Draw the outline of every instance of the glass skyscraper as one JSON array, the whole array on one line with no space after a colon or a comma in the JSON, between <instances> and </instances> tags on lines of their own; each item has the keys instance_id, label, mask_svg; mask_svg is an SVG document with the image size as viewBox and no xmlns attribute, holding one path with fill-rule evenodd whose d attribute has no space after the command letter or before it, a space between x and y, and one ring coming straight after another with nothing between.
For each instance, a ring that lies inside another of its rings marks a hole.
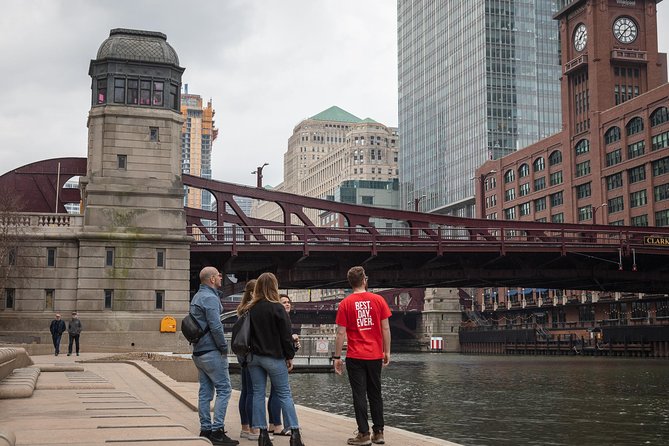
<instances>
[{"instance_id":1,"label":"glass skyscraper","mask_svg":"<svg viewBox=\"0 0 669 446\"><path fill-rule=\"evenodd\" d=\"M477 183L471 180L477 167L488 159L501 157L561 130L559 41L558 22L551 19L558 9L555 0L398 0L398 51L400 152L399 163L402 203L411 210L417 198L421 201L420 209L460 216L474 216L474 192Z\"/></svg>"}]
</instances>

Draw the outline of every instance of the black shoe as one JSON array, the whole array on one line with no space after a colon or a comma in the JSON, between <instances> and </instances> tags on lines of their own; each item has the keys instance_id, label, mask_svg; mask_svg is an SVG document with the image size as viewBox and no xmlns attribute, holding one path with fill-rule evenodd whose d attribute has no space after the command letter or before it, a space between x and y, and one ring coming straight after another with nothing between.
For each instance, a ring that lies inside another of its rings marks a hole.
<instances>
[{"instance_id":1,"label":"black shoe","mask_svg":"<svg viewBox=\"0 0 669 446\"><path fill-rule=\"evenodd\" d=\"M301 434L299 429L291 429L291 434L289 446L305 446L301 438Z\"/></svg>"},{"instance_id":2,"label":"black shoe","mask_svg":"<svg viewBox=\"0 0 669 446\"><path fill-rule=\"evenodd\" d=\"M210 442L211 441L213 445L222 446L231 446L238 445L239 441L232 439L228 437L223 429L219 429L215 431L212 431L209 437Z\"/></svg>"},{"instance_id":3,"label":"black shoe","mask_svg":"<svg viewBox=\"0 0 669 446\"><path fill-rule=\"evenodd\" d=\"M267 429L260 429L259 433L258 442L258 446L273 446L273 442L271 440Z\"/></svg>"},{"instance_id":4,"label":"black shoe","mask_svg":"<svg viewBox=\"0 0 669 446\"><path fill-rule=\"evenodd\" d=\"M211 435L211 430L201 430L199 434L199 436L205 438L210 439Z\"/></svg>"}]
</instances>

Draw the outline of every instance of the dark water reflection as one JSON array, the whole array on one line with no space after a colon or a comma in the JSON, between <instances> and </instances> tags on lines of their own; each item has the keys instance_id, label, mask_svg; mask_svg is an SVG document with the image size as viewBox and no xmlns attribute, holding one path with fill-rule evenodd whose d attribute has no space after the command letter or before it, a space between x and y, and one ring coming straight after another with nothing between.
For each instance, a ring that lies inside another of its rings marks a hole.
<instances>
[{"instance_id":1,"label":"dark water reflection","mask_svg":"<svg viewBox=\"0 0 669 446\"><path fill-rule=\"evenodd\" d=\"M594 358L503 357L417 354L396 354L389 368L385 369L383 377L386 424L467 445L669 445L669 362L662 360ZM299 404L337 414L353 417L350 390L346 376L339 377L333 374L295 374L291 379L295 401ZM232 379L238 389L238 375Z\"/></svg>"}]
</instances>

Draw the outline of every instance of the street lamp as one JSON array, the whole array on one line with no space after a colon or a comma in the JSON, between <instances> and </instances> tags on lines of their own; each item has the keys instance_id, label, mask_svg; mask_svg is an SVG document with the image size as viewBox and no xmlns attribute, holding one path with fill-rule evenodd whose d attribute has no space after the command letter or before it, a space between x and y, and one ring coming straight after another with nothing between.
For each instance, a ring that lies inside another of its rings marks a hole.
<instances>
[{"instance_id":1,"label":"street lamp","mask_svg":"<svg viewBox=\"0 0 669 446\"><path fill-rule=\"evenodd\" d=\"M485 181L488 176L498 173L496 170L490 170L489 172L481 174L477 177L470 178L470 180L478 180L479 194L480 201L479 206L479 213L478 218L485 218L486 214L485 207Z\"/></svg>"},{"instance_id":2,"label":"street lamp","mask_svg":"<svg viewBox=\"0 0 669 446\"><path fill-rule=\"evenodd\" d=\"M251 172L251 174L255 174L257 177L257 186L258 188L262 188L262 180L263 176L262 173L264 167L270 164L268 163L264 163L263 165L258 167L255 171Z\"/></svg>"},{"instance_id":3,"label":"street lamp","mask_svg":"<svg viewBox=\"0 0 669 446\"><path fill-rule=\"evenodd\" d=\"M596 225L596 216L597 210L601 209L599 208L607 207L607 203L602 203L601 205L593 207L593 225Z\"/></svg>"},{"instance_id":4,"label":"street lamp","mask_svg":"<svg viewBox=\"0 0 669 446\"><path fill-rule=\"evenodd\" d=\"M414 198L413 201L414 207L414 211L417 212L419 211L419 205L421 200L427 197L426 196L425 194L424 194L419 197ZM412 202L410 201L406 204L411 204Z\"/></svg>"}]
</instances>

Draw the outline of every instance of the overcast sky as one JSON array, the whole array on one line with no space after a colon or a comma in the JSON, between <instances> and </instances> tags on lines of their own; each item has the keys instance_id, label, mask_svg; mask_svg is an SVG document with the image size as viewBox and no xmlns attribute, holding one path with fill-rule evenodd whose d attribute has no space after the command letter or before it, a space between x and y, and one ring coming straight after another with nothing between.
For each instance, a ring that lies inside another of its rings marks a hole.
<instances>
[{"instance_id":1,"label":"overcast sky","mask_svg":"<svg viewBox=\"0 0 669 446\"><path fill-rule=\"evenodd\" d=\"M271 164L264 169L265 184L277 184L283 180L283 155L294 126L303 119L336 105L361 118L369 117L390 126L397 126L397 61L396 0L219 0L215 1L131 0L98 1L88 0L3 0L0 18L0 76L3 92L0 102L0 173L43 159L70 156L86 156L87 132L86 121L90 103L90 82L88 66L112 28L134 28L164 32L179 55L181 66L186 68L182 82L189 84L189 92L213 100L219 136L213 147L213 175L216 179L254 185L255 177L249 173L265 161ZM658 4L659 51L669 52L669 1Z\"/></svg>"}]
</instances>

